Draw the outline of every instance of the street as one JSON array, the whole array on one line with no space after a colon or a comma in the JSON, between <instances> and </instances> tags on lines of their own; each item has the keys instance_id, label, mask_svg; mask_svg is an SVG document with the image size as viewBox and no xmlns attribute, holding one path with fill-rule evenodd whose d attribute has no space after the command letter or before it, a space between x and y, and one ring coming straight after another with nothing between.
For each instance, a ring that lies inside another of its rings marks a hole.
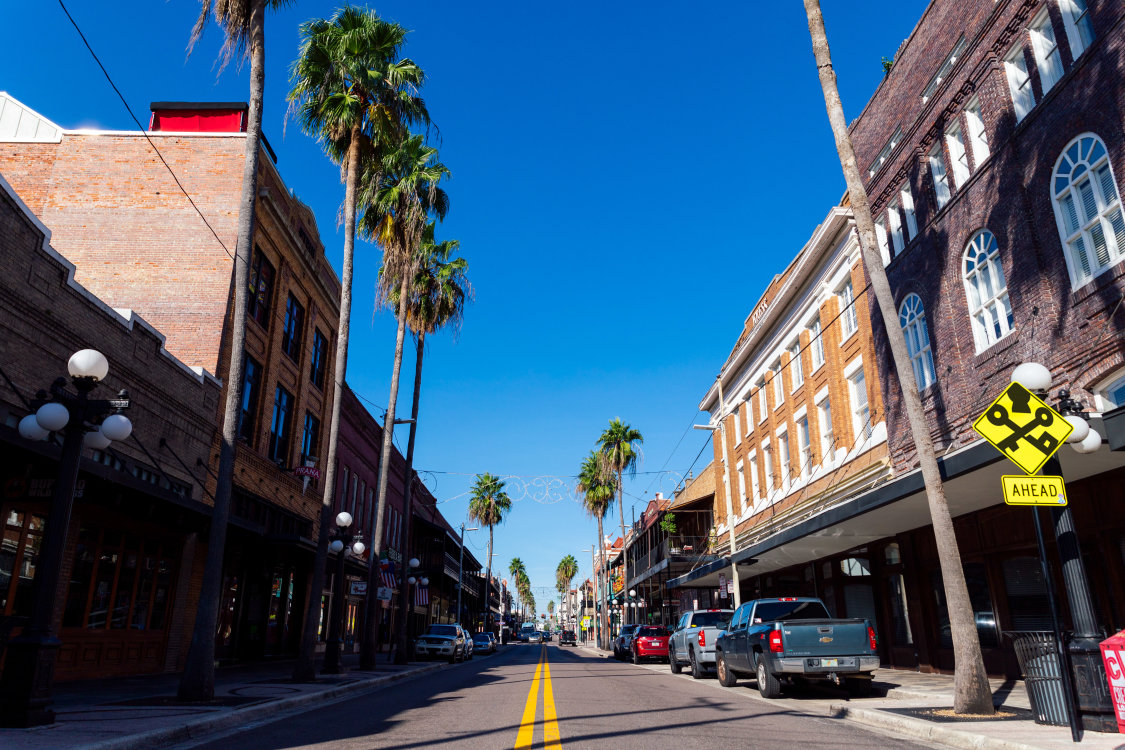
<instances>
[{"instance_id":1,"label":"street","mask_svg":"<svg viewBox=\"0 0 1125 750\"><path fill-rule=\"evenodd\" d=\"M560 647L556 645L512 644L493 657L483 658L276 721L180 745L181 750L223 749L235 746L259 749L324 747L339 748L546 748L705 748L730 747L779 748L797 738L807 747L839 748L917 748L931 745L871 731L846 722L807 715L788 708L785 701L770 703L752 697L753 681L744 681L732 690L721 688L715 679L698 681L671 674L665 663L638 667L608 659L581 648Z\"/></svg>"}]
</instances>

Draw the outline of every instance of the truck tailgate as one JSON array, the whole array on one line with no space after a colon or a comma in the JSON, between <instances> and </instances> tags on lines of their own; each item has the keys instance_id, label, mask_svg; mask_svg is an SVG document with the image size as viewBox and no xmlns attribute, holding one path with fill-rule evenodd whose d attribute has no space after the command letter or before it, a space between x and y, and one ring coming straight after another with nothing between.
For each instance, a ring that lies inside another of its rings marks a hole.
<instances>
[{"instance_id":1,"label":"truck tailgate","mask_svg":"<svg viewBox=\"0 0 1125 750\"><path fill-rule=\"evenodd\" d=\"M867 654L872 653L868 636L866 620L860 619L837 620L805 620L783 621L779 623L782 633L785 654L795 656L822 656Z\"/></svg>"}]
</instances>

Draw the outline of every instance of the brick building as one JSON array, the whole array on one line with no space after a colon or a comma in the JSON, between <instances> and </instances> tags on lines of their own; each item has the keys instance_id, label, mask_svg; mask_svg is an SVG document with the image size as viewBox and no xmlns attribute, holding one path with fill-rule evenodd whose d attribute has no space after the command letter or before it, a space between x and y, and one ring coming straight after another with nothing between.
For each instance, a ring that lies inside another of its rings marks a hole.
<instances>
[{"instance_id":1,"label":"brick building","mask_svg":"<svg viewBox=\"0 0 1125 750\"><path fill-rule=\"evenodd\" d=\"M168 350L189 365L224 374L228 368L232 272L243 158L245 104L154 104L151 132L63 130L6 94L0 94L0 171L54 233L55 248L76 266L76 279L111 306L134 308L166 334ZM285 185L266 144L261 159L246 341L246 379L217 646L218 658L232 660L294 653L299 641L300 615L309 599L308 585L320 505L319 492L291 474L294 467L315 462L321 453L334 384L330 373L340 285L322 250L313 214ZM217 467L217 436L208 464ZM150 139L176 178L153 150ZM211 419L220 424L219 405ZM175 180L193 197L190 203Z\"/></svg>"},{"instance_id":2,"label":"brick building","mask_svg":"<svg viewBox=\"0 0 1125 750\"><path fill-rule=\"evenodd\" d=\"M60 679L171 671L182 668L193 625L211 503L205 464L212 446L221 385L202 368L190 368L170 354L163 335L132 310L114 309L75 281L75 267L52 248L50 231L35 217L4 178L0 176L0 252L6 269L0 280L0 435L4 447L0 461L0 632L7 634L30 616L35 571L61 448L55 441L26 441L15 429L20 419L31 412L30 400L57 377L66 377L68 357L81 348L96 348L109 359L109 374L92 396L105 399L126 388L132 402L127 414L134 426L132 437L102 450L84 449L56 602L55 629L62 641L55 674Z\"/></svg>"}]
</instances>

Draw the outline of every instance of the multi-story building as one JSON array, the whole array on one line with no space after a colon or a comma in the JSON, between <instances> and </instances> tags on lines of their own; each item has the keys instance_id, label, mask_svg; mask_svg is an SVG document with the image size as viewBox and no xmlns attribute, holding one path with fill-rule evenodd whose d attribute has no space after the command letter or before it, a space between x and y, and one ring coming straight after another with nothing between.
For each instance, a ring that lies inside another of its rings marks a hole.
<instances>
[{"instance_id":1,"label":"multi-story building","mask_svg":"<svg viewBox=\"0 0 1125 750\"><path fill-rule=\"evenodd\" d=\"M207 371L187 366L168 352L163 335L133 311L112 307L75 281L75 267L52 248L50 233L0 176L0 252L5 270L0 276L0 439L4 446L0 466L0 633L5 639L28 621L52 490L59 468L60 449L57 442L24 440L15 427L33 409L32 400L58 377L66 378L68 357L80 349L93 348L106 355L110 371L91 397L114 398L120 389L128 390L133 436L102 449L84 448L55 602L54 629L61 641L54 674L61 680L171 671L183 668L194 620L212 500L206 466L213 443L221 386Z\"/></svg>"},{"instance_id":2,"label":"multi-story building","mask_svg":"<svg viewBox=\"0 0 1125 750\"><path fill-rule=\"evenodd\" d=\"M112 307L133 308L165 333L167 350L190 365L225 374L230 355L231 282L243 164L245 104L154 104L150 132L64 130L5 94L0 94L0 170L41 220L53 227L55 248L75 266L76 279ZM300 615L309 600L308 583L319 518L320 494L292 473L293 468L315 462L321 454L334 384L330 373L340 287L321 245L312 211L286 187L267 144L262 147L245 346L245 380L217 642L217 656L224 660L293 654L299 641ZM207 462L217 467L218 437Z\"/></svg>"}]
</instances>

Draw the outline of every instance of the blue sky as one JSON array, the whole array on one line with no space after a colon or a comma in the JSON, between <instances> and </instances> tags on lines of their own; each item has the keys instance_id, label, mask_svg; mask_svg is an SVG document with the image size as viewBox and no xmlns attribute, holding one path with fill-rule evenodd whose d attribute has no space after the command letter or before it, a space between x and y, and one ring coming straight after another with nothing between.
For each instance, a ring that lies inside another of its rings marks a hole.
<instances>
[{"instance_id":1,"label":"blue sky","mask_svg":"<svg viewBox=\"0 0 1125 750\"><path fill-rule=\"evenodd\" d=\"M435 337L426 355L416 461L455 527L465 517L466 491L477 471L533 477L560 476L539 495L522 480L513 481L514 510L496 533L497 566L521 556L535 586L553 589L553 571L562 555L573 553L587 576L596 527L569 493L571 476L610 418L621 417L645 435L642 472L687 471L709 436L688 429L703 395L741 330L743 321L773 275L783 269L844 190L799 2L684 4L660 1L542 3L390 0L369 6L412 30L405 53L427 70L425 98L441 133L441 159L451 168L451 211L438 236L459 239L477 293L457 342L447 333ZM189 59L185 47L200 4L189 1L117 0L111 13L94 0L67 0L68 7L140 121L147 124L150 101L246 100L249 71L234 64L218 72L219 30L212 25ZM0 88L65 127L133 128L133 124L56 1L44 0L4 8L6 35L0 50ZM268 17L265 129L287 184L314 209L329 256L338 269L343 239L335 218L343 194L338 170L292 122L285 126L289 66L296 55L300 22L330 15L337 4L302 0ZM880 57L892 57L925 9L924 0L881 2L821 0L847 115L856 117L882 77ZM394 345L394 317L374 308L373 285L379 258L377 247L358 248L349 383L378 408L386 405ZM678 476L643 473L626 484L626 519L659 489L670 494ZM408 411L413 359L407 356L399 412ZM469 533L467 544L483 563L487 532ZM709 448L694 467L706 466Z\"/></svg>"}]
</instances>

